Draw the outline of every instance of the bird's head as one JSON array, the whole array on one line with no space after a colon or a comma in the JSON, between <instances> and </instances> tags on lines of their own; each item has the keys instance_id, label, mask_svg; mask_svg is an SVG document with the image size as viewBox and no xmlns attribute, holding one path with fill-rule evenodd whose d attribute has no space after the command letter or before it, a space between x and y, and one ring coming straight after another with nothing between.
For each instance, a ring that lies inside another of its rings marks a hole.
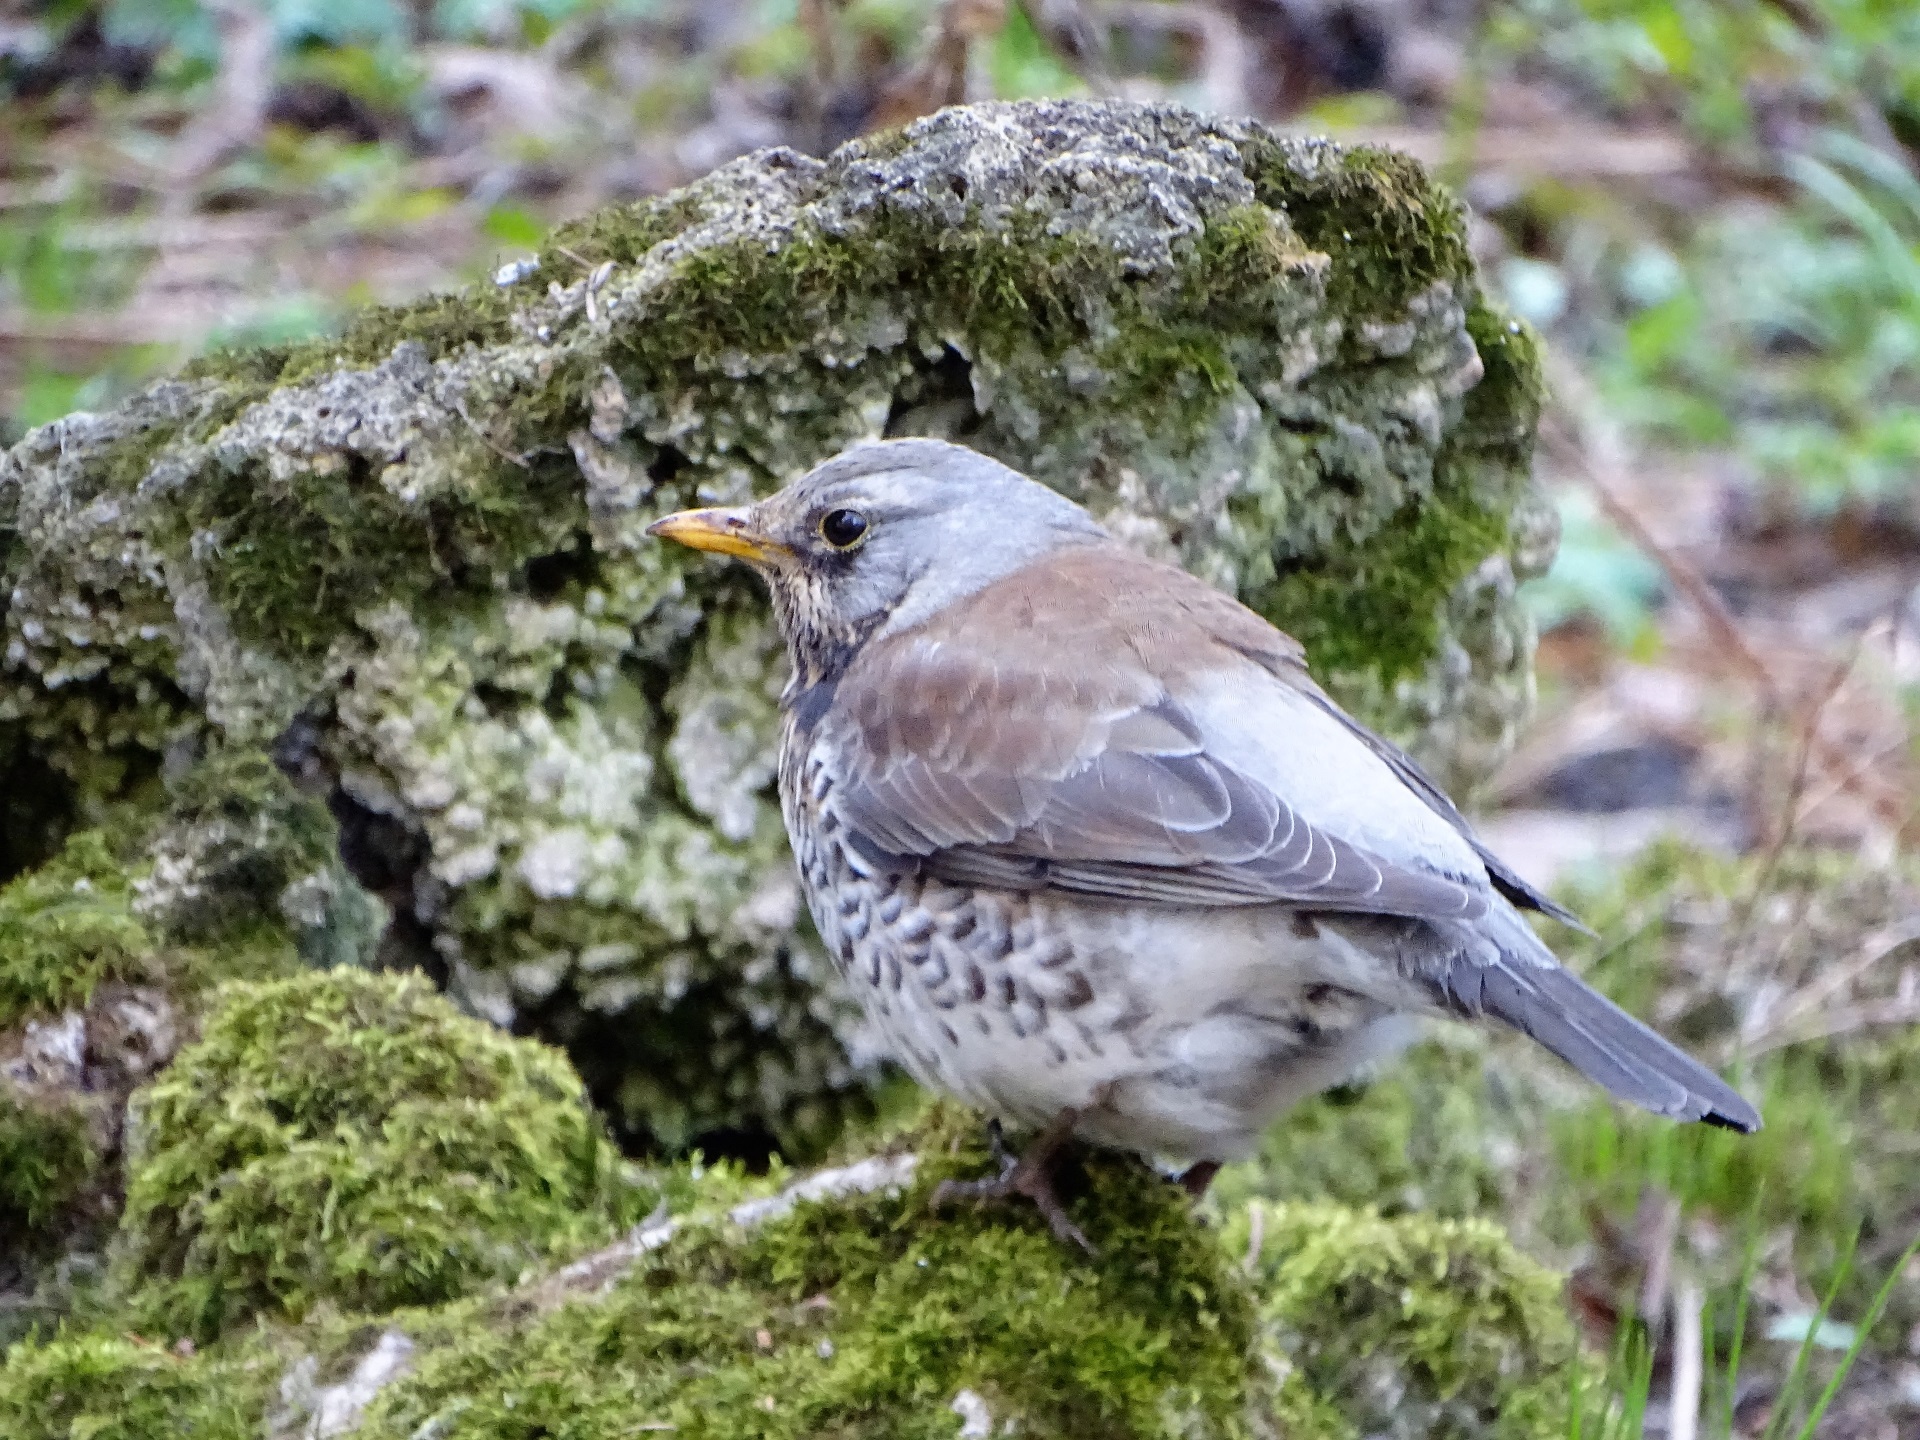
<instances>
[{"instance_id":1,"label":"bird's head","mask_svg":"<svg viewBox=\"0 0 1920 1440\"><path fill-rule=\"evenodd\" d=\"M825 462L783 490L750 506L683 511L654 522L647 533L699 549L743 558L766 578L798 673L811 680L836 671L859 643L874 635L910 627L1055 549L1104 539L1105 533L1080 506L984 455L947 442L915 439L862 443Z\"/></svg>"}]
</instances>

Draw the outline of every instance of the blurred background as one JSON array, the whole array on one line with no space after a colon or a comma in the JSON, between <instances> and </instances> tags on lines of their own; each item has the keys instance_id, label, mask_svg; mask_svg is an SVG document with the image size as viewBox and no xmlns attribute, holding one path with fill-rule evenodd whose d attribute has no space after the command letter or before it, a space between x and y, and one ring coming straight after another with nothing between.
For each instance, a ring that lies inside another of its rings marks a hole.
<instances>
[{"instance_id":1,"label":"blurred background","mask_svg":"<svg viewBox=\"0 0 1920 1440\"><path fill-rule=\"evenodd\" d=\"M1532 877L1585 898L1603 936L1578 957L1617 995L1679 1033L1712 1036L1770 1108L1761 1141L1651 1129L1592 1104L1557 1118L1547 1143L1496 1105L1458 1120L1478 1137L1466 1159L1410 1122L1394 1204L1499 1215L1577 1271L1574 1293L1601 1344L1632 1313L1644 1320L1654 1429L1676 1349L1756 1331L1744 1383L1723 1366L1725 1433L1797 1433L1827 1375L1863 1356L1822 1434L1920 1435L1920 1273L1901 1270L1919 1213L1920 956L1911 858L1920 812L1920 5L1911 0L403 0L4 0L0 24L0 442L75 408L99 408L200 350L324 333L356 307L474 282L528 254L550 225L599 205L667 190L749 150L779 144L810 152L961 100L1083 93L1166 99L1419 155L1468 200L1486 285L1546 338L1552 393L1536 467L1563 520L1558 564L1527 592L1541 631L1539 719L1477 800L1492 841ZM1276 1140L1269 1169L1222 1182L1229 1197L1339 1188L1352 1141L1337 1094ZM1419 1112L1419 1075L1464 1063L1443 1049L1405 1084ZM1549 1204L1526 1181L1547 1165L1564 1194ZM1876 1294L1893 1312L1866 1346ZM1392 1094L1376 1086L1368 1115L1391 1115Z\"/></svg>"}]
</instances>

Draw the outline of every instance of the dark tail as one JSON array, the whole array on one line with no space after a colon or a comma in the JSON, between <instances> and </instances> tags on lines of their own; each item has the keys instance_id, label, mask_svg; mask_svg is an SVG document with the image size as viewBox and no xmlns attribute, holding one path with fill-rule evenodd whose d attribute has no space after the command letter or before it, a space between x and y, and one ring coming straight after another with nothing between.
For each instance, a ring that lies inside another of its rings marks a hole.
<instances>
[{"instance_id":1,"label":"dark tail","mask_svg":"<svg viewBox=\"0 0 1920 1440\"><path fill-rule=\"evenodd\" d=\"M1447 1006L1465 1015L1494 1017L1525 1033L1618 1098L1652 1112L1680 1120L1697 1120L1750 1134L1763 1123L1757 1109L1716 1074L1555 963L1505 957L1492 963L1465 955L1455 955L1437 978L1437 988ZM1517 915L1511 917L1537 949L1545 950Z\"/></svg>"}]
</instances>

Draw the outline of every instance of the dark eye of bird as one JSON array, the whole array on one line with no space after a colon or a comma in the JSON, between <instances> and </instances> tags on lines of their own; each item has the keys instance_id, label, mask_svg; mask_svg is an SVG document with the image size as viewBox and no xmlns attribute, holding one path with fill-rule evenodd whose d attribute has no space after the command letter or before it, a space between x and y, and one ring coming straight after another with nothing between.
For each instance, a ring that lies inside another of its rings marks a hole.
<instances>
[{"instance_id":1,"label":"dark eye of bird","mask_svg":"<svg viewBox=\"0 0 1920 1440\"><path fill-rule=\"evenodd\" d=\"M819 527L820 534L828 544L838 549L850 548L863 537L869 526L864 515L855 510L842 508L830 511L822 517Z\"/></svg>"}]
</instances>

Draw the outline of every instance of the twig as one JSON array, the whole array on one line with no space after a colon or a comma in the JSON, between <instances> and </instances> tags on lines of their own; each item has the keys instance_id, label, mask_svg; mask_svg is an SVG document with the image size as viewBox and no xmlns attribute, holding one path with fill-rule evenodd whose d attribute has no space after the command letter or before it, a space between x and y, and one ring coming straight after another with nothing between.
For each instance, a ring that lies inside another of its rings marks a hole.
<instances>
[{"instance_id":1,"label":"twig","mask_svg":"<svg viewBox=\"0 0 1920 1440\"><path fill-rule=\"evenodd\" d=\"M1794 1030L1777 1030L1746 1046L1744 1052L1748 1057L1756 1056L1791 1045L1838 1038L1867 1030L1910 1025L1920 1021L1920 997L1897 998L1829 1009L1818 1017L1818 1023L1804 1025Z\"/></svg>"},{"instance_id":2,"label":"twig","mask_svg":"<svg viewBox=\"0 0 1920 1440\"><path fill-rule=\"evenodd\" d=\"M134 220L104 220L67 228L58 239L63 250L106 253L130 249L191 250L230 246L252 246L288 237L298 226L284 214L271 212L241 215L160 217Z\"/></svg>"},{"instance_id":3,"label":"twig","mask_svg":"<svg viewBox=\"0 0 1920 1440\"><path fill-rule=\"evenodd\" d=\"M1768 1031L1785 1031L1804 1017L1812 1016L1821 1006L1880 964L1920 940L1920 917L1880 930L1867 937L1856 954L1846 962L1821 971L1813 981L1794 993L1768 1017L1767 1027L1748 1039L1749 1052L1756 1053L1790 1042L1773 1038Z\"/></svg>"},{"instance_id":4,"label":"twig","mask_svg":"<svg viewBox=\"0 0 1920 1440\"><path fill-rule=\"evenodd\" d=\"M1596 132L1592 126L1567 126L1545 129L1477 129L1464 138L1440 130L1390 126L1342 127L1336 134L1344 143L1375 145L1401 150L1430 165L1460 162L1474 169L1571 179L1656 178L1674 175L1698 175L1703 159L1683 137L1664 130Z\"/></svg>"},{"instance_id":5,"label":"twig","mask_svg":"<svg viewBox=\"0 0 1920 1440\"><path fill-rule=\"evenodd\" d=\"M66 171L41 180L0 181L0 211L27 208L37 208L58 205L74 197L78 190L77 177L72 171Z\"/></svg>"},{"instance_id":6,"label":"twig","mask_svg":"<svg viewBox=\"0 0 1920 1440\"><path fill-rule=\"evenodd\" d=\"M1829 776L1829 783L1805 797L1794 822L1798 824L1843 793L1856 792L1864 788L1868 779L1877 772L1882 763L1907 751L1911 744L1911 736L1903 734L1894 740L1856 759L1837 775Z\"/></svg>"},{"instance_id":7,"label":"twig","mask_svg":"<svg viewBox=\"0 0 1920 1440\"><path fill-rule=\"evenodd\" d=\"M1151 36L1163 43L1167 36L1192 48L1197 54L1194 79L1206 110L1223 114L1244 114L1255 108L1249 97L1248 72L1257 59L1247 47L1245 34L1232 18L1214 4L1182 0L1109 0L1100 7L1104 23L1114 35ZM1428 132L1409 132L1424 137Z\"/></svg>"},{"instance_id":8,"label":"twig","mask_svg":"<svg viewBox=\"0 0 1920 1440\"><path fill-rule=\"evenodd\" d=\"M1679 1199L1663 1190L1653 1189L1643 1199L1641 1213L1636 1218L1636 1243L1644 1262L1637 1311L1652 1329L1656 1329L1665 1309L1682 1208Z\"/></svg>"},{"instance_id":9,"label":"twig","mask_svg":"<svg viewBox=\"0 0 1920 1440\"><path fill-rule=\"evenodd\" d=\"M1736 929L1743 945L1754 911L1767 891L1795 834L1795 824L1800 814L1800 805L1810 780L1813 758L1824 713L1849 678L1864 647L1864 630L1841 661L1834 666L1818 694L1803 707L1798 743L1779 822L1773 826L1766 853L1754 871L1741 923Z\"/></svg>"},{"instance_id":10,"label":"twig","mask_svg":"<svg viewBox=\"0 0 1920 1440\"><path fill-rule=\"evenodd\" d=\"M1806 0L1766 0L1770 7L1778 11L1806 35L1811 38L1822 38L1829 33L1828 23L1816 5Z\"/></svg>"},{"instance_id":11,"label":"twig","mask_svg":"<svg viewBox=\"0 0 1920 1440\"><path fill-rule=\"evenodd\" d=\"M218 0L207 7L214 17L221 36L220 61L211 104L196 114L175 143L168 162L171 184L169 207L181 211L190 205L196 184L229 156L256 143L265 126L275 68L277 39L271 17L262 9L238 0Z\"/></svg>"},{"instance_id":12,"label":"twig","mask_svg":"<svg viewBox=\"0 0 1920 1440\"><path fill-rule=\"evenodd\" d=\"M1673 1298L1674 1330L1674 1350L1672 1380L1670 1391L1668 1440L1697 1440L1703 1376L1702 1353L1703 1347L1702 1316L1704 1297L1698 1282L1688 1277L1677 1284Z\"/></svg>"},{"instance_id":13,"label":"twig","mask_svg":"<svg viewBox=\"0 0 1920 1440\"><path fill-rule=\"evenodd\" d=\"M1262 1201L1256 1199L1248 1206L1249 1228L1248 1250L1243 1262L1243 1269L1250 1275L1256 1272L1264 1246L1265 1236L1265 1207Z\"/></svg>"},{"instance_id":14,"label":"twig","mask_svg":"<svg viewBox=\"0 0 1920 1440\"><path fill-rule=\"evenodd\" d=\"M198 343L203 333L181 325L176 317L170 320L154 315L124 312L112 313L83 313L60 315L0 315L0 344L39 344L85 348L117 348L130 345L173 345Z\"/></svg>"},{"instance_id":15,"label":"twig","mask_svg":"<svg viewBox=\"0 0 1920 1440\"><path fill-rule=\"evenodd\" d=\"M872 120L879 127L901 124L944 106L968 100L976 49L1001 31L1007 20L1006 0L942 0L926 24L923 57L884 87Z\"/></svg>"},{"instance_id":16,"label":"twig","mask_svg":"<svg viewBox=\"0 0 1920 1440\"><path fill-rule=\"evenodd\" d=\"M1589 448L1569 433L1549 436L1558 441L1559 454L1573 467L1594 495L1605 515L1639 548L1657 564L1675 588L1695 606L1713 639L1762 693L1767 700L1778 705L1782 696L1780 684L1712 587L1691 562L1656 537L1639 514L1589 456ZM1556 376L1555 389L1565 391L1564 383Z\"/></svg>"}]
</instances>

